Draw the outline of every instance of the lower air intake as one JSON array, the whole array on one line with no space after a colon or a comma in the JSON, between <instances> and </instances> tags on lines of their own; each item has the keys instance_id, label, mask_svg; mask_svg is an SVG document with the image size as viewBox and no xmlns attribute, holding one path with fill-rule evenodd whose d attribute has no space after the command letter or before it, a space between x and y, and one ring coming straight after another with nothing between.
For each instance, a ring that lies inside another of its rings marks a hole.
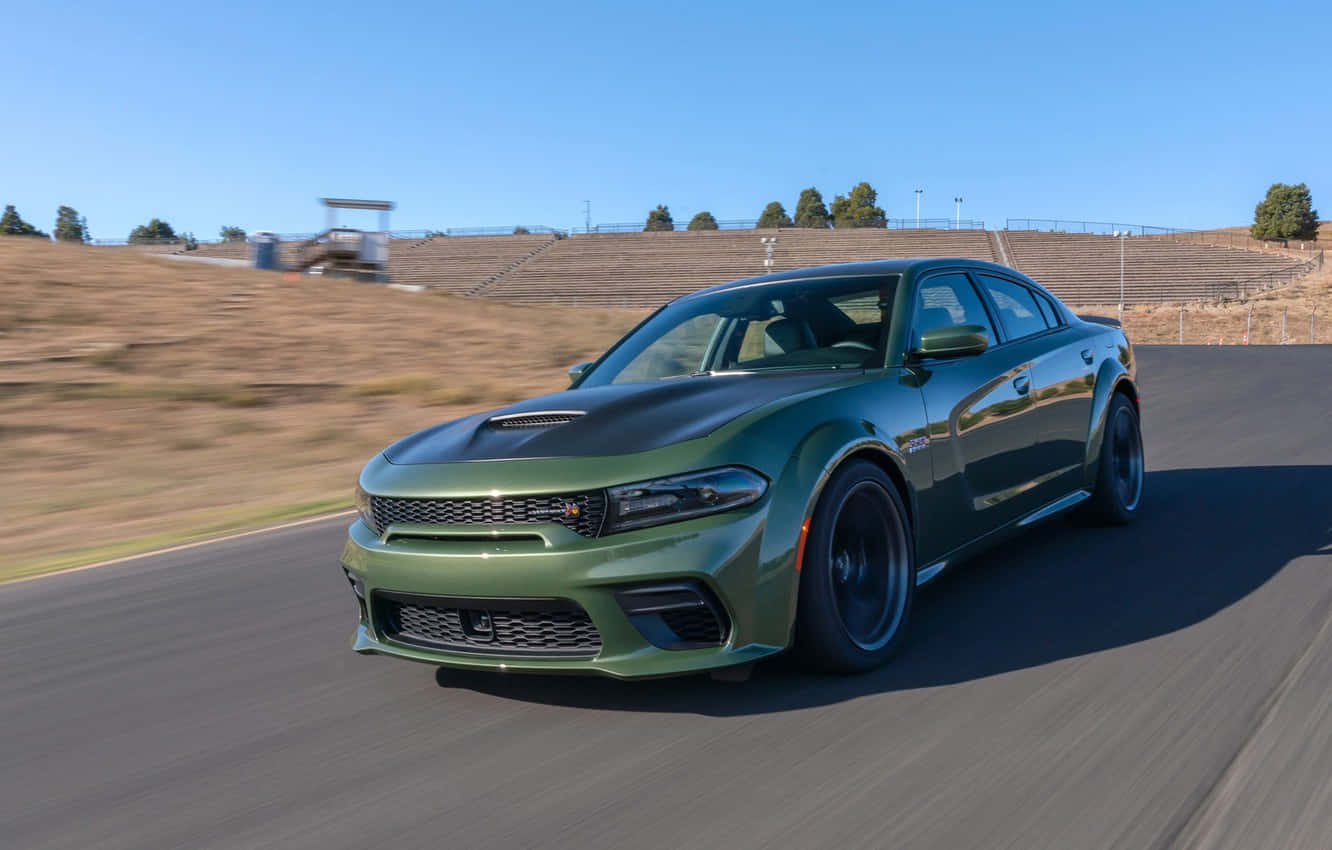
<instances>
[{"instance_id":1,"label":"lower air intake","mask_svg":"<svg viewBox=\"0 0 1332 850\"><path fill-rule=\"evenodd\" d=\"M601 651L602 643L598 630L584 610L569 599L437 597L375 591L375 623L387 639L404 645L472 654L580 658L594 657Z\"/></svg>"}]
</instances>

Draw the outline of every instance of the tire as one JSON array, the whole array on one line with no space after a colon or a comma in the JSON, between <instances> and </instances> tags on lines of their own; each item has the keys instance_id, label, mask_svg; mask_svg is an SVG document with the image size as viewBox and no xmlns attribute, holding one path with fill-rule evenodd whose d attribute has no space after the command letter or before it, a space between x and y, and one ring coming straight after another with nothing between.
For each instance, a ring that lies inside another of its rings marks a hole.
<instances>
[{"instance_id":1,"label":"tire","mask_svg":"<svg viewBox=\"0 0 1332 850\"><path fill-rule=\"evenodd\" d=\"M1145 466L1139 417L1133 403L1121 393L1115 393L1112 397L1106 417L1093 495L1086 503L1082 515L1091 521L1103 524L1122 525L1133 521L1139 512L1144 488Z\"/></svg>"},{"instance_id":2,"label":"tire","mask_svg":"<svg viewBox=\"0 0 1332 850\"><path fill-rule=\"evenodd\" d=\"M915 556L913 536L900 493L886 473L870 461L852 460L836 470L816 505L805 542L796 618L795 655L806 667L823 672L862 672L882 665L904 643L915 587Z\"/></svg>"}]
</instances>

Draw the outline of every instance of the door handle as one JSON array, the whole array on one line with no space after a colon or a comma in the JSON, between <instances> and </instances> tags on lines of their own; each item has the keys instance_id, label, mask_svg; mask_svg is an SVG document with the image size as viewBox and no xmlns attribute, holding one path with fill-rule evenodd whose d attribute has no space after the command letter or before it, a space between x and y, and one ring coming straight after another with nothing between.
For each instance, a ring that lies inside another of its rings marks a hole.
<instances>
[{"instance_id":1,"label":"door handle","mask_svg":"<svg viewBox=\"0 0 1332 850\"><path fill-rule=\"evenodd\" d=\"M1013 380L1012 384L1018 394L1023 395L1027 394L1030 388L1030 378L1025 375L1020 375Z\"/></svg>"},{"instance_id":2,"label":"door handle","mask_svg":"<svg viewBox=\"0 0 1332 850\"><path fill-rule=\"evenodd\" d=\"M1094 357L1093 352L1089 349L1085 349L1081 351L1081 356L1084 362L1089 365L1093 363Z\"/></svg>"}]
</instances>

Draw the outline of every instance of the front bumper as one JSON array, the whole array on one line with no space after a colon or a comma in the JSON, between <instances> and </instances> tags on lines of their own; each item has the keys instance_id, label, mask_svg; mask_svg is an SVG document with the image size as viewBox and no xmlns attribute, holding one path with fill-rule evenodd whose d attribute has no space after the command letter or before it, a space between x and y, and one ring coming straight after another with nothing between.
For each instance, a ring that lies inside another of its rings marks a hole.
<instances>
[{"instance_id":1,"label":"front bumper","mask_svg":"<svg viewBox=\"0 0 1332 850\"><path fill-rule=\"evenodd\" d=\"M586 538L558 524L416 529L394 525L381 537L358 520L351 526L341 562L366 599L352 648L357 652L388 655L438 665L499 671L600 674L623 678L677 675L750 662L783 650L789 641L795 596L795 573L786 563L764 564L761 552L767 511L765 499L754 506L724 514L596 538ZM406 643L396 639L375 601L379 592L424 596L570 600L586 612L600 636L601 646L593 657L548 657L511 651L494 655L474 646L463 652ZM730 628L723 644L701 648L665 649L652 643L626 613L615 591L674 581L689 582L706 589L720 605Z\"/></svg>"}]
</instances>

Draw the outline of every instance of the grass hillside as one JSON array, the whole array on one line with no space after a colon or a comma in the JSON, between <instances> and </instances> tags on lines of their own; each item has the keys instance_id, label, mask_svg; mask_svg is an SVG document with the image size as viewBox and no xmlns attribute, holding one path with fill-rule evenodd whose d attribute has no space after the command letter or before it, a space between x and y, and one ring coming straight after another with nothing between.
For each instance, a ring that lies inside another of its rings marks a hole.
<instances>
[{"instance_id":1,"label":"grass hillside","mask_svg":"<svg viewBox=\"0 0 1332 850\"><path fill-rule=\"evenodd\" d=\"M640 313L522 306L395 290L347 281L304 277L289 282L279 274L152 258L133 252L0 237L0 458L8 527L0 543L0 579L79 561L109 557L188 537L307 513L347 503L357 470L381 446L420 427L565 386L568 365L595 356L640 317Z\"/></svg>"}]
</instances>

